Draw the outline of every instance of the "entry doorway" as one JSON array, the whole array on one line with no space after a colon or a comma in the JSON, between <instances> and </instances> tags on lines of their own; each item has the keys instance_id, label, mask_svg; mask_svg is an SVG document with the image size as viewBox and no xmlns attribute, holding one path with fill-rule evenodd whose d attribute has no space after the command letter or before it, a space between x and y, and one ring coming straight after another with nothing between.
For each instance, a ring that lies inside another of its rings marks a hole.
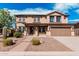
<instances>
[{"instance_id":1,"label":"entry doorway","mask_svg":"<svg viewBox=\"0 0 79 59\"><path fill-rule=\"evenodd\" d=\"M47 27L43 26L40 26L39 29L39 33L44 34L46 34Z\"/></svg>"},{"instance_id":2,"label":"entry doorway","mask_svg":"<svg viewBox=\"0 0 79 59\"><path fill-rule=\"evenodd\" d=\"M32 25L29 29L29 34L32 35L34 34L34 29L35 29Z\"/></svg>"}]
</instances>

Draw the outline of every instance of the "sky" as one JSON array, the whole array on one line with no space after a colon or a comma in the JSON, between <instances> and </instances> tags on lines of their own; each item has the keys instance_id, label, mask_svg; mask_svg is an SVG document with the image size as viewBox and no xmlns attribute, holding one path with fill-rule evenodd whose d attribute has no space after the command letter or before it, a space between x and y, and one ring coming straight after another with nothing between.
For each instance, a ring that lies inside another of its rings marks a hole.
<instances>
[{"instance_id":1,"label":"sky","mask_svg":"<svg viewBox=\"0 0 79 59\"><path fill-rule=\"evenodd\" d=\"M6 9L10 11L11 15L14 15L16 13L41 13L39 14L43 13L47 13L55 10L60 11L64 13L67 13L69 15L68 18L69 23L74 23L79 22L79 4L77 3L0 3L0 9Z\"/></svg>"}]
</instances>

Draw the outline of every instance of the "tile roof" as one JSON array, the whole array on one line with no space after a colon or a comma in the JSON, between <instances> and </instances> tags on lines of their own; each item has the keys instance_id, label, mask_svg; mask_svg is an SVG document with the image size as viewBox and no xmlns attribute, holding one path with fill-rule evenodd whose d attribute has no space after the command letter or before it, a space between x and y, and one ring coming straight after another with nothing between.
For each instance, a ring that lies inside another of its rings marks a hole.
<instances>
[{"instance_id":1,"label":"tile roof","mask_svg":"<svg viewBox=\"0 0 79 59\"><path fill-rule=\"evenodd\" d=\"M68 15L68 14L58 11L52 11L48 12L43 12L45 13L41 12L32 12L20 13L16 13L13 15L47 15L52 13L56 13L54 12L64 15Z\"/></svg>"}]
</instances>

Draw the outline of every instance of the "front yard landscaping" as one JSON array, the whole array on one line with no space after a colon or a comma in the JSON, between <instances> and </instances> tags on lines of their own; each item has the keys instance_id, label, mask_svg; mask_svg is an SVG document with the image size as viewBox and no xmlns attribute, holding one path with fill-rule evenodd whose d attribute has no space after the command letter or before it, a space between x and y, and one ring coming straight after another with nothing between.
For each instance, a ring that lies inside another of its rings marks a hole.
<instances>
[{"instance_id":1,"label":"front yard landscaping","mask_svg":"<svg viewBox=\"0 0 79 59\"><path fill-rule=\"evenodd\" d=\"M20 38L11 37L7 39L11 39L17 42L14 43L16 44L12 44L12 41L8 42L5 42L5 46L4 47L3 38L0 38L0 49L1 53L3 50L3 52L8 51L20 44L24 38L23 37L21 38ZM5 38L5 40L6 40L6 39ZM11 45L8 45L9 44Z\"/></svg>"},{"instance_id":2,"label":"front yard landscaping","mask_svg":"<svg viewBox=\"0 0 79 59\"><path fill-rule=\"evenodd\" d=\"M33 37L31 41L32 45L40 45L41 44L40 39L34 37L34 39Z\"/></svg>"},{"instance_id":3,"label":"front yard landscaping","mask_svg":"<svg viewBox=\"0 0 79 59\"><path fill-rule=\"evenodd\" d=\"M7 31L6 27L3 31L4 32L2 36L0 35L1 36L0 39L0 51L8 51L22 42L20 41L23 40L23 36L22 36L21 32L17 32L17 31L13 33L15 35L10 37L9 35L7 36L8 31Z\"/></svg>"},{"instance_id":4,"label":"front yard landscaping","mask_svg":"<svg viewBox=\"0 0 79 59\"><path fill-rule=\"evenodd\" d=\"M12 37L8 39L16 40L16 44L8 46L6 46L4 47L2 42L0 42L0 51L19 51L20 53L21 49L23 51L72 51L72 50L60 42L53 38L45 37L32 37L34 36L30 37L27 36L26 38L24 37L18 38Z\"/></svg>"},{"instance_id":5,"label":"front yard landscaping","mask_svg":"<svg viewBox=\"0 0 79 59\"><path fill-rule=\"evenodd\" d=\"M44 37L45 38L39 38L41 42L42 41L43 42L39 45L33 45L31 41L27 48L26 51L72 51L72 50L64 45L58 41L52 38L48 38Z\"/></svg>"}]
</instances>

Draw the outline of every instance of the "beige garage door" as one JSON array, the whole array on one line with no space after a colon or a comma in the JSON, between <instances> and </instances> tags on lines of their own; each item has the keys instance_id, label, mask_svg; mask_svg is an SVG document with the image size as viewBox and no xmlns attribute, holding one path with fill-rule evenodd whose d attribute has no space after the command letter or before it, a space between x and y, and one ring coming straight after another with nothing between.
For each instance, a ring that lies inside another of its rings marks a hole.
<instances>
[{"instance_id":1,"label":"beige garage door","mask_svg":"<svg viewBox=\"0 0 79 59\"><path fill-rule=\"evenodd\" d=\"M51 35L54 36L71 36L71 29L69 28L53 28L49 31L51 31Z\"/></svg>"},{"instance_id":2,"label":"beige garage door","mask_svg":"<svg viewBox=\"0 0 79 59\"><path fill-rule=\"evenodd\" d=\"M79 36L79 29L75 29L75 35L78 36Z\"/></svg>"}]
</instances>

